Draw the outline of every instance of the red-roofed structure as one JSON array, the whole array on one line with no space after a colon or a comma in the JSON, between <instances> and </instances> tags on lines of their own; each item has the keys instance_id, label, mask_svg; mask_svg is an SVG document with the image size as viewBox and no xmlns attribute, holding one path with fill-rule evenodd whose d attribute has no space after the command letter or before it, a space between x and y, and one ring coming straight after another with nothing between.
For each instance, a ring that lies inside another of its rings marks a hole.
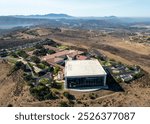
<instances>
[{"instance_id":1,"label":"red-roofed structure","mask_svg":"<svg viewBox=\"0 0 150 124\"><path fill-rule=\"evenodd\" d=\"M88 57L81 55L77 55L76 58L78 60L87 60L88 58Z\"/></svg>"}]
</instances>

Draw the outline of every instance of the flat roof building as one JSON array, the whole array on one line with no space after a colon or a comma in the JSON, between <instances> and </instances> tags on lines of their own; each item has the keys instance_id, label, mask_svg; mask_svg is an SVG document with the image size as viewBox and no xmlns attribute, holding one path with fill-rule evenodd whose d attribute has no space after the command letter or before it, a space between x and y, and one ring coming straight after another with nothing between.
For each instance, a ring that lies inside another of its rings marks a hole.
<instances>
[{"instance_id":1,"label":"flat roof building","mask_svg":"<svg viewBox=\"0 0 150 124\"><path fill-rule=\"evenodd\" d=\"M92 87L101 87L106 86L106 75L107 75L103 68L99 62L98 60L74 60L72 61L66 61L65 68L65 88L79 88L83 87L81 88Z\"/></svg>"}]
</instances>

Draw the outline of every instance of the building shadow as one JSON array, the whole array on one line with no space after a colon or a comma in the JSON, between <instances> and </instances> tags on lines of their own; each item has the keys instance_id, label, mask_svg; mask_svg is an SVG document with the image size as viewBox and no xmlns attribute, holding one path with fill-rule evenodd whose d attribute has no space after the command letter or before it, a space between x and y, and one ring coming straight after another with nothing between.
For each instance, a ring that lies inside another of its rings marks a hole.
<instances>
[{"instance_id":1,"label":"building shadow","mask_svg":"<svg viewBox=\"0 0 150 124\"><path fill-rule=\"evenodd\" d=\"M109 72L108 70L107 73L107 78L106 83L108 87L108 90L111 90L117 92L124 92L124 90L118 82L116 82L116 81L113 77Z\"/></svg>"}]
</instances>

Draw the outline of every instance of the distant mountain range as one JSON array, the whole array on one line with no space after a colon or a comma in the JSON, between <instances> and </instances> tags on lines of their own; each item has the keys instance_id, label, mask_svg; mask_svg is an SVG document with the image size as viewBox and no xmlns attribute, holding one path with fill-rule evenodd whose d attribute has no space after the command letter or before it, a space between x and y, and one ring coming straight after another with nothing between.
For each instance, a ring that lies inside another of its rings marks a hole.
<instances>
[{"instance_id":1,"label":"distant mountain range","mask_svg":"<svg viewBox=\"0 0 150 124\"><path fill-rule=\"evenodd\" d=\"M120 17L113 16L97 17L75 17L65 14L58 14L50 13L52 14L40 15L29 15L27 16L23 15L5 16L0 16L0 29L4 29L9 28L21 26L28 26L43 25L55 27L63 27L78 28L91 29L110 28L119 28L119 27L123 28L132 26L137 25L150 25L150 18L138 18Z\"/></svg>"},{"instance_id":2,"label":"distant mountain range","mask_svg":"<svg viewBox=\"0 0 150 124\"><path fill-rule=\"evenodd\" d=\"M17 15L13 17L22 18L37 18L40 19L38 18L45 19L59 19L63 18L61 19L67 18L65 19L74 18L73 16L70 16L66 14L59 14L49 13L51 14L39 15L27 15L29 16L21 15Z\"/></svg>"}]
</instances>

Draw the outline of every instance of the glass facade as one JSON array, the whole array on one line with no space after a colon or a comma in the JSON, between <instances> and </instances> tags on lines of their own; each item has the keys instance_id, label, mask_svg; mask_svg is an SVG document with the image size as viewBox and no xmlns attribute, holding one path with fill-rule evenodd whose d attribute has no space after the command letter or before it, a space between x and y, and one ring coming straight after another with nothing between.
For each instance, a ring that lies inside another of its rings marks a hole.
<instances>
[{"instance_id":1,"label":"glass facade","mask_svg":"<svg viewBox=\"0 0 150 124\"><path fill-rule=\"evenodd\" d=\"M69 78L65 79L67 80L67 88L77 88L84 87L99 86L104 86L104 78L106 77L102 76L104 77L88 77L74 78Z\"/></svg>"}]
</instances>

